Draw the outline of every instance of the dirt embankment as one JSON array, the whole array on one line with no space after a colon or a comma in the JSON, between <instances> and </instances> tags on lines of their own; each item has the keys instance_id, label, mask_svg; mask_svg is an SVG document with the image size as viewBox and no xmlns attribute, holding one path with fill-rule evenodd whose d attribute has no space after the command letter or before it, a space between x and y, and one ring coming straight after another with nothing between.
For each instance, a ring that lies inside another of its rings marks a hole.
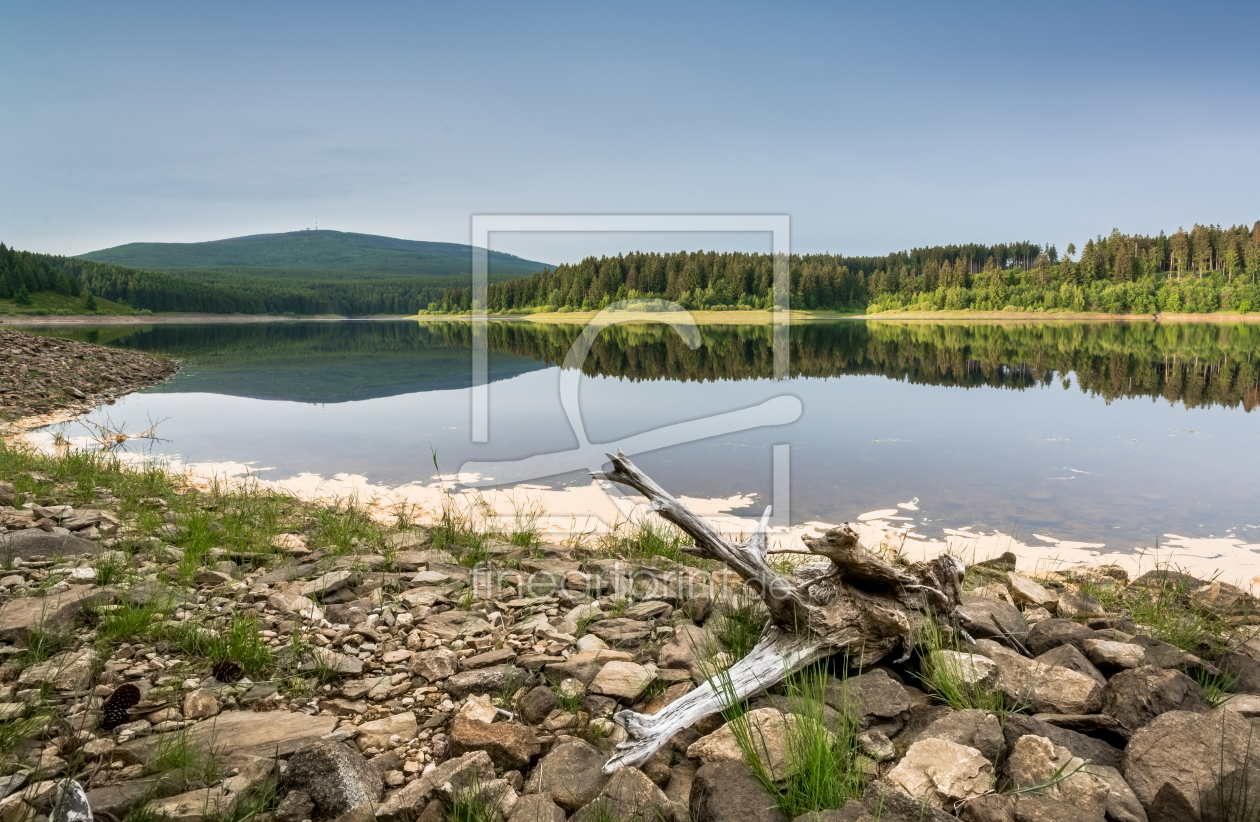
<instances>
[{"instance_id":1,"label":"dirt embankment","mask_svg":"<svg viewBox=\"0 0 1260 822\"><path fill-rule=\"evenodd\" d=\"M122 350L81 342L43 337L25 332L0 328L0 419L6 422L64 411L83 410L161 381L173 375L180 367L175 361L141 352Z\"/></svg>"}]
</instances>

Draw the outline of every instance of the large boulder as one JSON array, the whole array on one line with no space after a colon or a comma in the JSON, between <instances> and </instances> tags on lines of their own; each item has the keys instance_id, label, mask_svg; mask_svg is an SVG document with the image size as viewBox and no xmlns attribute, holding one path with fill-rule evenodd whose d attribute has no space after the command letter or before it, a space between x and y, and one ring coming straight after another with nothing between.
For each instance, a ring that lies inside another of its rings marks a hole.
<instances>
[{"instance_id":1,"label":"large boulder","mask_svg":"<svg viewBox=\"0 0 1260 822\"><path fill-rule=\"evenodd\" d=\"M1235 814L1245 801L1253 808L1260 807L1260 779L1256 779L1256 764L1260 746L1250 722L1239 714L1225 710L1217 710L1208 715L1193 712L1173 711L1158 716L1134 734L1125 752L1122 774L1152 822L1204 822L1229 819L1229 808L1221 807L1221 797L1233 795L1236 799Z\"/></svg>"},{"instance_id":2,"label":"large boulder","mask_svg":"<svg viewBox=\"0 0 1260 822\"><path fill-rule=\"evenodd\" d=\"M1046 665L1063 667L1087 675L1101 686L1105 686L1107 679L1086 656L1072 644L1063 644L1037 656L1036 661ZM1085 640L1090 643L1096 640Z\"/></svg>"},{"instance_id":3,"label":"large boulder","mask_svg":"<svg viewBox=\"0 0 1260 822\"><path fill-rule=\"evenodd\" d=\"M1102 695L1101 712L1114 717L1130 730L1138 730L1160 715L1172 711L1206 713L1211 710L1199 685L1184 673L1176 670L1147 666L1121 672L1110 678Z\"/></svg>"},{"instance_id":4,"label":"large boulder","mask_svg":"<svg viewBox=\"0 0 1260 822\"><path fill-rule=\"evenodd\" d=\"M601 752L585 741L575 738L565 738L540 760L526 782L526 792L545 794L567 811L575 811L591 802L609 781L609 776L602 771L606 758Z\"/></svg>"},{"instance_id":5,"label":"large boulder","mask_svg":"<svg viewBox=\"0 0 1260 822\"><path fill-rule=\"evenodd\" d=\"M1221 669L1236 678L1235 687L1238 692L1260 694L1260 638L1254 638L1242 643L1224 654L1217 662Z\"/></svg>"},{"instance_id":6,"label":"large boulder","mask_svg":"<svg viewBox=\"0 0 1260 822\"><path fill-rule=\"evenodd\" d=\"M953 809L958 803L980 796L993 787L993 764L977 749L940 739L923 739L910 746L902 760L886 775L886 779L913 798L924 800L935 807Z\"/></svg>"},{"instance_id":7,"label":"large boulder","mask_svg":"<svg viewBox=\"0 0 1260 822\"><path fill-rule=\"evenodd\" d=\"M847 691L850 709L855 712L863 729L878 728L888 736L892 736L904 727L909 718L910 698L905 688L884 670L877 668L839 684L839 691ZM832 687L828 688L827 701L830 706L839 710L843 707L837 696L838 692L832 688L838 683L832 679Z\"/></svg>"},{"instance_id":8,"label":"large boulder","mask_svg":"<svg viewBox=\"0 0 1260 822\"><path fill-rule=\"evenodd\" d=\"M103 589L88 585L71 585L68 589L41 597L23 597L11 600L0 606L0 640L15 643L25 643L29 630L38 629L53 634L63 634L68 632L84 609L104 602L113 593L112 589Z\"/></svg>"},{"instance_id":9,"label":"large boulder","mask_svg":"<svg viewBox=\"0 0 1260 822\"><path fill-rule=\"evenodd\" d=\"M51 533L38 528L30 528L13 532L0 534L0 555L24 559L36 556L51 557L59 555L67 556L91 554L97 551L97 543L69 533Z\"/></svg>"},{"instance_id":10,"label":"large boulder","mask_svg":"<svg viewBox=\"0 0 1260 822\"><path fill-rule=\"evenodd\" d=\"M692 822L787 822L787 818L743 762L724 761L704 764L695 773L690 798L690 815Z\"/></svg>"},{"instance_id":11,"label":"large boulder","mask_svg":"<svg viewBox=\"0 0 1260 822\"><path fill-rule=\"evenodd\" d=\"M349 812L374 807L379 800L383 787L382 775L357 751L341 742L321 741L297 750L289 759L283 775L283 783L286 790L302 792L309 796L321 814L328 817L337 817Z\"/></svg>"}]
</instances>

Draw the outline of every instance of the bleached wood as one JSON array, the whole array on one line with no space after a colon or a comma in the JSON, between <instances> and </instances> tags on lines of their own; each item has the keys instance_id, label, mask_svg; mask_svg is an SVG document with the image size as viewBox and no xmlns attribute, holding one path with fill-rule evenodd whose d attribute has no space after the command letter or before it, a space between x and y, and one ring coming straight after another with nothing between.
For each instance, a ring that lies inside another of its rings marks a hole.
<instances>
[{"instance_id":1,"label":"bleached wood","mask_svg":"<svg viewBox=\"0 0 1260 822\"><path fill-rule=\"evenodd\" d=\"M946 553L929 562L900 567L863 548L854 528L846 523L818 537L803 540L810 553L828 562L800 565L789 579L776 573L767 562L767 510L755 535L740 544L725 539L711 523L691 511L638 469L624 454L608 455L614 469L593 476L629 486L648 498L652 510L693 538L688 553L721 562L738 574L765 603L771 617L763 634L748 656L735 662L720 680L711 679L653 716L624 710L613 717L629 734L605 767L607 772L646 761L676 733L708 715L725 709L730 699L742 700L817 660L842 651L853 665L866 666L901 648L904 658L911 652L917 627L927 617L935 618L948 630L960 630L956 612L961 598L962 561Z\"/></svg>"}]
</instances>

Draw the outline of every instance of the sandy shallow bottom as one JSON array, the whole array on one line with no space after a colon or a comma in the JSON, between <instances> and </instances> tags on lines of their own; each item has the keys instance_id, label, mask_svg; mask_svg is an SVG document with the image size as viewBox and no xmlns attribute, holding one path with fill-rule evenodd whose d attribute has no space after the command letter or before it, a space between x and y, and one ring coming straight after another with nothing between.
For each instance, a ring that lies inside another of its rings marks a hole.
<instances>
[{"instance_id":1,"label":"sandy shallow bottom","mask_svg":"<svg viewBox=\"0 0 1260 822\"><path fill-rule=\"evenodd\" d=\"M343 473L328 477L307 473L279 479L259 478L268 468L253 464L222 462L175 462L168 467L186 472L195 485L252 483L311 501L356 501L382 521L432 525L440 519L444 510L453 511L483 527L497 526L509 532L517 524L531 520L546 540L554 542L592 540L652 515L644 497L624 494L606 481L592 481L589 485L555 488L539 485L519 485L503 490L461 490L458 481L472 482L476 477L443 476L434 480L393 486L371 483L365 476ZM930 559L947 550L970 564L1010 552L1017 555L1021 572L1034 575L1058 569L1113 564L1125 569L1132 577L1166 564L1201 578L1219 578L1260 596L1260 545L1233 538L1198 538L1166 533L1157 551L1142 547L1068 541L1032 534L1029 540L998 531L985 532L968 528L945 528L939 538L915 532L915 503L903 502L860 515L852 524L867 546L896 546L912 560ZM753 497L740 495L724 498L678 498L713 523L721 532L737 539L755 532L758 520L732 512L753 506ZM801 551L804 537L816 536L840 523L810 521L803 524L769 528L770 551ZM36 431L27 437L36 447L51 448L51 436ZM147 459L140 455L123 455L138 462Z\"/></svg>"}]
</instances>

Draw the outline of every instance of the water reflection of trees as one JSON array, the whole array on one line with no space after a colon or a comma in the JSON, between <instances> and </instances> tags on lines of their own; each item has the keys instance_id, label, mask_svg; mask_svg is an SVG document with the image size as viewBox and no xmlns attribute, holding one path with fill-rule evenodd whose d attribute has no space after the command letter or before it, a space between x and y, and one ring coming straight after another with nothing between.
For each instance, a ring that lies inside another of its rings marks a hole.
<instances>
[{"instance_id":1,"label":"water reflection of trees","mask_svg":"<svg viewBox=\"0 0 1260 822\"><path fill-rule=\"evenodd\" d=\"M844 322L792 326L790 368L792 376L825 377L867 374L921 384L965 387L990 386L1017 389L1049 384L1074 372L1077 388L1109 400L1122 397L1159 397L1191 407L1215 405L1253 409L1260 403L1256 354L1260 349L1260 326L1240 324L1081 323L1046 324ZM103 343L195 359L202 368L295 364L307 368L326 362L383 358L467 357L472 343L472 326L465 322L366 322L358 323L271 323L61 331L58 336L96 334ZM768 378L773 374L772 329L768 326L702 326L703 344L694 352L669 328L655 323L608 327L599 334L583 367L584 373L638 380L702 381ZM487 335L491 352L525 357L547 364L561 364L582 327L520 322L492 322Z\"/></svg>"}]
</instances>

